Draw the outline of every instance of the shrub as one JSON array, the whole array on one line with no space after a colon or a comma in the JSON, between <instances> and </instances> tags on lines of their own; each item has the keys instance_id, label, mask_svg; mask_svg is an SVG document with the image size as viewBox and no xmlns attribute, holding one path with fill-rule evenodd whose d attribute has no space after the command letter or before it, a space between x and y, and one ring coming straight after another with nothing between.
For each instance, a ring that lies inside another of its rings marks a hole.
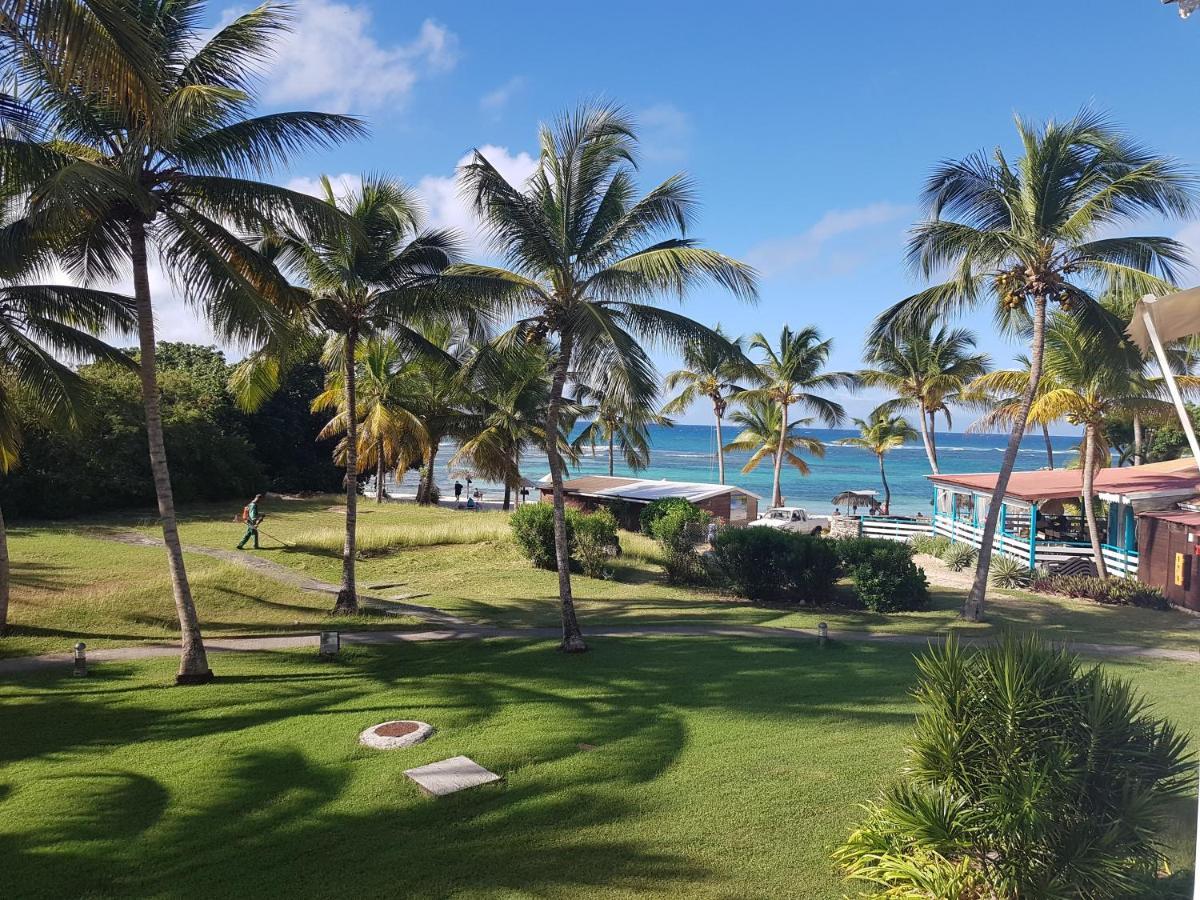
<instances>
[{"instance_id":1,"label":"shrub","mask_svg":"<svg viewBox=\"0 0 1200 900\"><path fill-rule=\"evenodd\" d=\"M1033 574L1026 563L1015 558L996 553L992 556L989 568L989 579L991 584L996 587L1006 589L1020 589L1029 587L1033 579Z\"/></svg>"},{"instance_id":2,"label":"shrub","mask_svg":"<svg viewBox=\"0 0 1200 900\"><path fill-rule=\"evenodd\" d=\"M915 550L910 543L865 537L839 539L833 542L843 569L848 571L880 554L898 559L911 560Z\"/></svg>"},{"instance_id":3,"label":"shrub","mask_svg":"<svg viewBox=\"0 0 1200 900\"><path fill-rule=\"evenodd\" d=\"M940 558L945 551L950 545L951 541L944 535L919 535L911 538L909 542L913 549L914 553L924 554Z\"/></svg>"},{"instance_id":4,"label":"shrub","mask_svg":"<svg viewBox=\"0 0 1200 900\"><path fill-rule=\"evenodd\" d=\"M969 545L955 542L949 545L940 556L941 560L953 571L961 571L973 565L977 559L977 550Z\"/></svg>"},{"instance_id":5,"label":"shrub","mask_svg":"<svg viewBox=\"0 0 1200 900\"><path fill-rule=\"evenodd\" d=\"M713 550L714 562L737 595L754 600L777 599L795 599L812 603L824 602L830 597L838 574L837 552L832 543L824 538L769 528L729 528L719 533Z\"/></svg>"},{"instance_id":6,"label":"shrub","mask_svg":"<svg viewBox=\"0 0 1200 900\"><path fill-rule=\"evenodd\" d=\"M1147 889L1164 863L1158 828L1169 808L1194 785L1194 771L1186 753L1186 740L1167 720L1155 718L1128 682L1105 675L1099 668L1084 668L1076 657L1034 638L1008 638L999 644L966 651L953 639L919 657L918 716L899 781L866 807L865 818L834 855L845 876L897 897L1145 897L1163 894Z\"/></svg>"},{"instance_id":7,"label":"shrub","mask_svg":"<svg viewBox=\"0 0 1200 900\"><path fill-rule=\"evenodd\" d=\"M1033 580L1032 587L1036 591L1092 600L1105 605L1129 605L1160 610L1169 610L1169 602L1161 590L1156 587L1144 584L1132 578L1122 577L1104 578L1082 575L1054 575L1042 573Z\"/></svg>"},{"instance_id":8,"label":"shrub","mask_svg":"<svg viewBox=\"0 0 1200 900\"><path fill-rule=\"evenodd\" d=\"M591 514L581 515L571 509L569 518L573 533L572 546L583 573L590 577L602 577L605 573L605 566L610 557L614 555L619 547L616 517L606 509L601 509Z\"/></svg>"},{"instance_id":9,"label":"shrub","mask_svg":"<svg viewBox=\"0 0 1200 900\"><path fill-rule=\"evenodd\" d=\"M510 525L514 539L523 553L538 568L554 570L557 566L554 533L553 506L548 503L531 503L522 506L513 513L510 519ZM567 510L567 532L569 542L573 537L573 524L578 515L572 510Z\"/></svg>"},{"instance_id":10,"label":"shrub","mask_svg":"<svg viewBox=\"0 0 1200 900\"><path fill-rule=\"evenodd\" d=\"M892 552L879 550L863 560L851 570L859 601L871 611L887 613L919 610L929 603L928 585L924 572L912 560Z\"/></svg>"},{"instance_id":11,"label":"shrub","mask_svg":"<svg viewBox=\"0 0 1200 900\"><path fill-rule=\"evenodd\" d=\"M639 516L639 522L642 533L653 536L653 526L655 521L671 510L679 509L701 511L696 506L686 499L675 497L667 497L652 501L643 508Z\"/></svg>"},{"instance_id":12,"label":"shrub","mask_svg":"<svg viewBox=\"0 0 1200 900\"><path fill-rule=\"evenodd\" d=\"M663 514L652 520L651 529L653 536L663 548L663 563L670 581L677 583L693 583L705 580L706 572L695 549L696 545L704 541L708 524L711 519L708 513L685 501L685 505L674 505Z\"/></svg>"}]
</instances>

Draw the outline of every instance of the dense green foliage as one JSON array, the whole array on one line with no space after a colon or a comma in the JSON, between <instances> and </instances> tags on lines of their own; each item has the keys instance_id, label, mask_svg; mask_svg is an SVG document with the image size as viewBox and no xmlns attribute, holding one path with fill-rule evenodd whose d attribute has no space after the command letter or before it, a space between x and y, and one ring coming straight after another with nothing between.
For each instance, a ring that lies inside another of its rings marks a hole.
<instances>
[{"instance_id":1,"label":"dense green foliage","mask_svg":"<svg viewBox=\"0 0 1200 900\"><path fill-rule=\"evenodd\" d=\"M553 509L549 504L539 503L529 503L518 508L509 519L513 536L522 553L538 568L555 569L556 565ZM567 524L568 539L573 538L573 511L568 509Z\"/></svg>"},{"instance_id":2,"label":"dense green foliage","mask_svg":"<svg viewBox=\"0 0 1200 900\"><path fill-rule=\"evenodd\" d=\"M968 651L952 640L919 658L920 679L915 693L921 707L902 778L867 809L866 819L835 855L847 876L904 897L1089 898L1144 897L1164 858L1157 838L1167 802L1189 790L1194 774L1185 739L1170 723L1153 716L1129 683L1083 667L1075 656L1031 638L1009 640Z\"/></svg>"},{"instance_id":3,"label":"dense green foliage","mask_svg":"<svg viewBox=\"0 0 1200 900\"><path fill-rule=\"evenodd\" d=\"M914 536L908 542L915 553L928 555L940 558L942 554L950 545L950 540L946 536L929 534Z\"/></svg>"},{"instance_id":4,"label":"dense green foliage","mask_svg":"<svg viewBox=\"0 0 1200 900\"><path fill-rule=\"evenodd\" d=\"M914 550L911 544L884 539L864 537L838 539L833 542L840 562L844 570L849 570L880 555L888 555L911 560Z\"/></svg>"},{"instance_id":5,"label":"dense green foliage","mask_svg":"<svg viewBox=\"0 0 1200 900\"><path fill-rule=\"evenodd\" d=\"M663 548L663 563L670 581L674 583L698 583L705 580L707 573L696 550L697 545L705 541L711 516L690 502L682 501L682 505L673 505L663 514L654 519L651 525L651 534Z\"/></svg>"},{"instance_id":6,"label":"dense green foliage","mask_svg":"<svg viewBox=\"0 0 1200 900\"><path fill-rule=\"evenodd\" d=\"M675 509L691 510L697 507L689 501L679 497L664 497L652 501L644 506L639 515L639 524L643 533L654 537L653 529L654 523L668 512Z\"/></svg>"},{"instance_id":7,"label":"dense green foliage","mask_svg":"<svg viewBox=\"0 0 1200 900\"><path fill-rule=\"evenodd\" d=\"M850 575L854 581L859 601L870 610L877 612L893 612L918 610L928 605L929 597L927 582L923 572L912 560L920 538L908 543L883 539L860 537L834 540L843 573Z\"/></svg>"},{"instance_id":8,"label":"dense green foliage","mask_svg":"<svg viewBox=\"0 0 1200 900\"><path fill-rule=\"evenodd\" d=\"M997 555L992 558L989 569L989 581L993 586L1006 589L1028 588L1033 578L1033 574L1026 563L1013 557L1002 555Z\"/></svg>"},{"instance_id":9,"label":"dense green foliage","mask_svg":"<svg viewBox=\"0 0 1200 900\"><path fill-rule=\"evenodd\" d=\"M1043 575L1033 582L1034 589L1040 592L1061 594L1069 597L1090 599L1105 605L1131 605L1146 608L1165 610L1169 608L1169 603L1161 590L1154 586L1144 584L1133 578L1123 577L1102 578L1083 575Z\"/></svg>"},{"instance_id":10,"label":"dense green foliage","mask_svg":"<svg viewBox=\"0 0 1200 900\"><path fill-rule=\"evenodd\" d=\"M833 543L825 538L776 529L758 527L723 530L718 536L713 549L715 565L738 595L754 600L789 600L810 603L822 603L830 600L839 572L839 559Z\"/></svg>"},{"instance_id":11,"label":"dense green foliage","mask_svg":"<svg viewBox=\"0 0 1200 900\"><path fill-rule=\"evenodd\" d=\"M619 548L616 519L608 509L600 509L590 514L584 515L571 511L569 526L573 533L572 546L583 574L592 577L603 577L606 571L606 564ZM551 518L550 547L553 551L552 516Z\"/></svg>"},{"instance_id":12,"label":"dense green foliage","mask_svg":"<svg viewBox=\"0 0 1200 900\"><path fill-rule=\"evenodd\" d=\"M236 409L227 387L229 368L220 352L211 347L162 342L157 349L166 445L171 459L172 484L176 498L185 502L242 498L261 490L292 491L336 489L341 479L331 459L332 442L315 441L322 421L307 410L312 394L320 385L321 374L314 361L296 367L289 373L284 389L257 413L248 416ZM88 414L71 434L47 427L35 412L27 409L22 465L0 483L0 497L13 515L51 517L154 504L155 497L149 462L140 387L135 371L104 361L81 367L80 375L88 392Z\"/></svg>"}]
</instances>

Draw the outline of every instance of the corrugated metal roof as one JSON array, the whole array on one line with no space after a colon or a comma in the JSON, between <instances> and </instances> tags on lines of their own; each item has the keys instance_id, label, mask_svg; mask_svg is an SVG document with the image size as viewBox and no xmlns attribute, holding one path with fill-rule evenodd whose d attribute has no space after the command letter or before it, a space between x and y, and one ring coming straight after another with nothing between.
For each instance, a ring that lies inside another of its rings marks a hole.
<instances>
[{"instance_id":1,"label":"corrugated metal roof","mask_svg":"<svg viewBox=\"0 0 1200 900\"><path fill-rule=\"evenodd\" d=\"M641 479L613 476L590 475L564 481L564 491L584 495L647 502L666 497L680 497L694 503L727 493L736 493L762 500L759 496L734 485ZM539 485L542 490L549 490L549 475L541 480Z\"/></svg>"},{"instance_id":2,"label":"corrugated metal roof","mask_svg":"<svg viewBox=\"0 0 1200 900\"><path fill-rule=\"evenodd\" d=\"M1181 510L1163 510L1140 513L1139 518L1151 518L1185 525L1193 527L1200 527L1200 512Z\"/></svg>"},{"instance_id":3,"label":"corrugated metal roof","mask_svg":"<svg viewBox=\"0 0 1200 900\"><path fill-rule=\"evenodd\" d=\"M1133 497L1146 494L1174 495L1200 491L1200 473L1194 460L1189 458L1133 467L1112 467L1099 470L1094 478L1096 493ZM1078 498L1082 493L1082 472L1077 469L1059 469L1050 471L1013 472L1006 491L1006 496L1028 501ZM993 473L955 475L943 474L926 476L936 484L966 488L989 493L995 486L997 475Z\"/></svg>"}]
</instances>

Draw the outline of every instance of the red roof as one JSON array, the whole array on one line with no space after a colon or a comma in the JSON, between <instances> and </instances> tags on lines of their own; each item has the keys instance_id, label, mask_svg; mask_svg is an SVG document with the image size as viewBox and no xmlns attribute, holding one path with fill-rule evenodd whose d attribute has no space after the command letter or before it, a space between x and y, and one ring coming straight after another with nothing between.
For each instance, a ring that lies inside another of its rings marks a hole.
<instances>
[{"instance_id":1,"label":"red roof","mask_svg":"<svg viewBox=\"0 0 1200 900\"><path fill-rule=\"evenodd\" d=\"M1095 476L1096 493L1123 495L1200 493L1200 475L1195 460L1189 458L1131 467L1112 467L1100 469ZM1077 469L1059 469L1046 471L1020 471L1012 473L1005 496L1030 502L1043 500L1076 498L1082 495L1082 471ZM994 473L956 475L944 474L926 476L936 484L966 488L983 493L993 490L998 476Z\"/></svg>"},{"instance_id":2,"label":"red roof","mask_svg":"<svg viewBox=\"0 0 1200 900\"><path fill-rule=\"evenodd\" d=\"M1164 510L1140 513L1140 517L1157 519L1185 525L1191 527L1200 527L1200 512L1184 510Z\"/></svg>"}]
</instances>

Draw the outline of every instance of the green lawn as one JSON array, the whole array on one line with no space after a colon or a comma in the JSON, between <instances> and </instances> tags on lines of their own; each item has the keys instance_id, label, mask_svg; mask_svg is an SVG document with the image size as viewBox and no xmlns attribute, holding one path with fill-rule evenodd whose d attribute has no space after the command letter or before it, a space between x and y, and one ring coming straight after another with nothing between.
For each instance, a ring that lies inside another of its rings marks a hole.
<instances>
[{"instance_id":1,"label":"green lawn","mask_svg":"<svg viewBox=\"0 0 1200 900\"><path fill-rule=\"evenodd\" d=\"M866 644L800 645L721 639L597 639L590 654L563 658L549 644L501 640L352 650L331 665L300 653L221 656L218 682L204 688L170 689L174 659L101 665L88 680L42 675L0 685L0 896L11 897L616 897L837 898L845 892L827 857L858 815L856 807L895 774L915 707L906 692L916 672L907 648ZM1140 662L1105 665L1130 678L1183 728L1200 735L1194 665ZM402 777L402 769L462 753L506 776L503 784L436 801L424 798ZM361 728L396 717L419 717L439 728L429 743L398 752L368 751L354 743ZM1181 802L1167 831L1174 860L1188 862L1196 809Z\"/></svg>"}]
</instances>

